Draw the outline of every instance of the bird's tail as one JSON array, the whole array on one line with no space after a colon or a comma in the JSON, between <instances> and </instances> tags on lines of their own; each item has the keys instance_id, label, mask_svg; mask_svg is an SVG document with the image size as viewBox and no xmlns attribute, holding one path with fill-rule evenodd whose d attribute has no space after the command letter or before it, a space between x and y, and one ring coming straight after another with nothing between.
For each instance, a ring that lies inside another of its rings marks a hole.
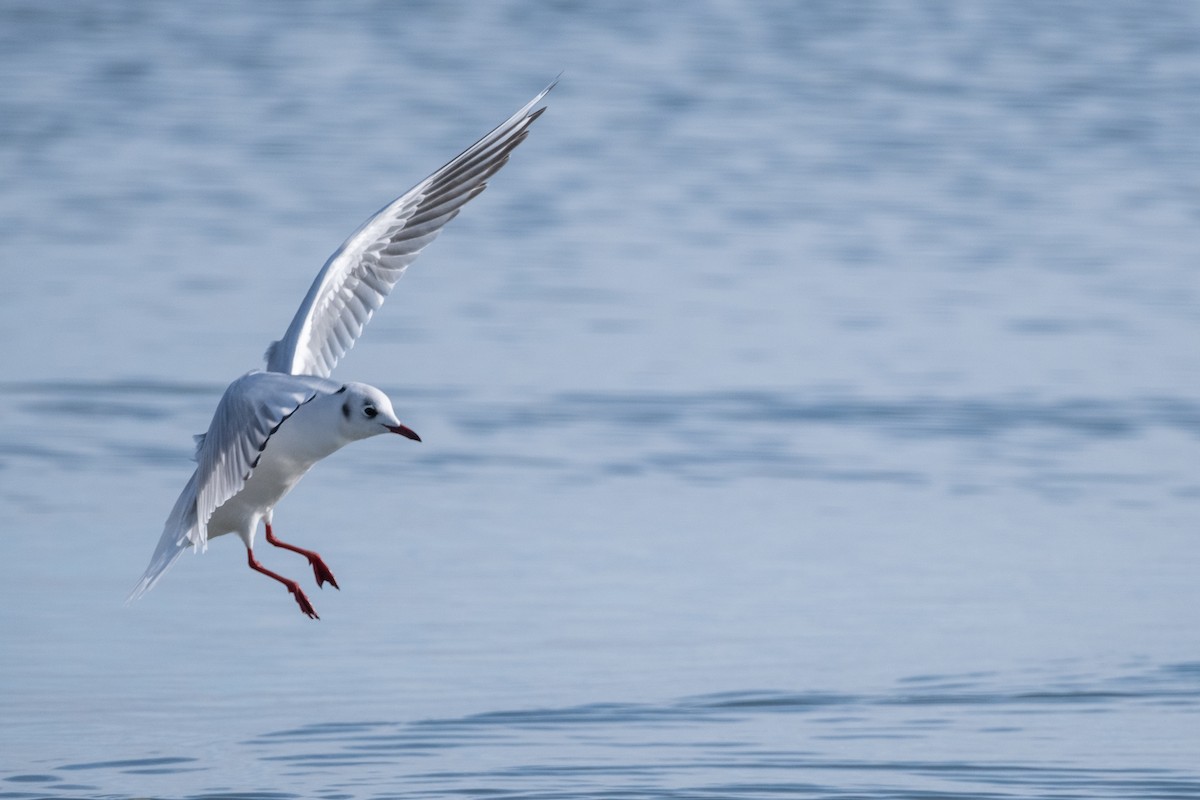
<instances>
[{"instance_id":1,"label":"bird's tail","mask_svg":"<svg viewBox=\"0 0 1200 800\"><path fill-rule=\"evenodd\" d=\"M197 538L194 534L196 526L196 474L194 473L178 499L164 527L163 533L146 570L127 598L126 604L139 598L153 587L167 570L193 542Z\"/></svg>"}]
</instances>

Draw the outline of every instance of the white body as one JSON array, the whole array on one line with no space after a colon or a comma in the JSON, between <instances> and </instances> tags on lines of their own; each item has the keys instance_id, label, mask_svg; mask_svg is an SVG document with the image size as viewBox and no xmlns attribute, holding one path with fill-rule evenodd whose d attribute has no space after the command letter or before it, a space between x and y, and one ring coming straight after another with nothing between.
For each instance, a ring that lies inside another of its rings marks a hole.
<instances>
[{"instance_id":1,"label":"white body","mask_svg":"<svg viewBox=\"0 0 1200 800\"><path fill-rule=\"evenodd\" d=\"M298 408L270 438L258 464L241 490L214 511L208 521L207 539L229 533L237 533L248 549L252 547L260 521L271 522L271 510L301 479L317 462L340 449L351 441L339 433L341 415L338 395L320 396Z\"/></svg>"},{"instance_id":2,"label":"white body","mask_svg":"<svg viewBox=\"0 0 1200 800\"><path fill-rule=\"evenodd\" d=\"M396 417L389 398L378 388L359 383L340 384L319 378L253 371L233 382L223 395L207 433L198 439L196 469L174 507L147 570L130 595L132 600L148 591L189 546L205 549L209 538L235 532L250 550L260 521L271 522L272 509L318 461L351 442L385 433L397 433L416 438Z\"/></svg>"},{"instance_id":3,"label":"white body","mask_svg":"<svg viewBox=\"0 0 1200 800\"><path fill-rule=\"evenodd\" d=\"M253 371L232 382L222 397L206 435L197 438L196 469L175 504L147 569L130 596L131 600L147 592L187 547L203 548L212 537L235 532L251 551L259 522L270 524L273 508L317 462L354 440L389 432L420 440L399 422L385 393L366 384L339 384L327 378L340 358L347 352L412 261L503 166L545 108L536 108L553 84L507 120L364 223L333 253L319 272L283 337L270 345L266 353L267 371ZM293 582L267 572L290 587L306 614L316 617ZM315 553L288 546L317 560ZM254 560L251 552L250 567L264 571Z\"/></svg>"}]
</instances>

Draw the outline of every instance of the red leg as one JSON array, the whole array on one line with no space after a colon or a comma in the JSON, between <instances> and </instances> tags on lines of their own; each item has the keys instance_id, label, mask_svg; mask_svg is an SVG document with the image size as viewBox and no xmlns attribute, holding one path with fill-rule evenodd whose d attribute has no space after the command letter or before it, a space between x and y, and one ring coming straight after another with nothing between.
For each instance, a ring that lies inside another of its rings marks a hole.
<instances>
[{"instance_id":1,"label":"red leg","mask_svg":"<svg viewBox=\"0 0 1200 800\"><path fill-rule=\"evenodd\" d=\"M270 523L265 523L266 540L273 545L305 556L308 560L314 571L315 578L318 584L319 588L323 588L324 582L328 582L341 591L332 573L317 553L281 541L274 536Z\"/></svg>"},{"instance_id":2,"label":"red leg","mask_svg":"<svg viewBox=\"0 0 1200 800\"><path fill-rule=\"evenodd\" d=\"M297 601L302 612L312 619L319 619L312 605L297 583L265 568L255 558L252 551L248 547L248 563L251 568L284 584Z\"/></svg>"}]
</instances>

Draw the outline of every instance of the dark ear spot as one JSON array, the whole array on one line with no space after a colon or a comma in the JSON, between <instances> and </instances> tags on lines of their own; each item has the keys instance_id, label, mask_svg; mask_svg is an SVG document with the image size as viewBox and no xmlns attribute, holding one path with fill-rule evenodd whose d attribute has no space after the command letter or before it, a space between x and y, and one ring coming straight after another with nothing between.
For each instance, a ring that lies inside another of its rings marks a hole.
<instances>
[{"instance_id":1,"label":"dark ear spot","mask_svg":"<svg viewBox=\"0 0 1200 800\"><path fill-rule=\"evenodd\" d=\"M350 405L348 401L345 401L342 406L342 411L344 418L349 419L350 417Z\"/></svg>"},{"instance_id":2,"label":"dark ear spot","mask_svg":"<svg viewBox=\"0 0 1200 800\"><path fill-rule=\"evenodd\" d=\"M344 385L336 391L335 394L339 394L344 393L347 389L347 387L348 386Z\"/></svg>"}]
</instances>

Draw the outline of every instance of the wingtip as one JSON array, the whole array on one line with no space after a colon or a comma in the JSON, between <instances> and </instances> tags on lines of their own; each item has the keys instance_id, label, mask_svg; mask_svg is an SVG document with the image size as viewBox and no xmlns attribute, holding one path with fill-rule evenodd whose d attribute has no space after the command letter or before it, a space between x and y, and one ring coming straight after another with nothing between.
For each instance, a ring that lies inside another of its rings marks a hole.
<instances>
[{"instance_id":1,"label":"wingtip","mask_svg":"<svg viewBox=\"0 0 1200 800\"><path fill-rule=\"evenodd\" d=\"M129 593L123 603L123 607L128 607L147 593L154 585L157 577L146 574L141 578Z\"/></svg>"},{"instance_id":2,"label":"wingtip","mask_svg":"<svg viewBox=\"0 0 1200 800\"><path fill-rule=\"evenodd\" d=\"M531 110L527 112L531 121L544 112L546 107L544 106L535 111L531 109L545 99L548 94L557 86L564 73L560 72L553 80L530 101L526 108Z\"/></svg>"}]
</instances>

